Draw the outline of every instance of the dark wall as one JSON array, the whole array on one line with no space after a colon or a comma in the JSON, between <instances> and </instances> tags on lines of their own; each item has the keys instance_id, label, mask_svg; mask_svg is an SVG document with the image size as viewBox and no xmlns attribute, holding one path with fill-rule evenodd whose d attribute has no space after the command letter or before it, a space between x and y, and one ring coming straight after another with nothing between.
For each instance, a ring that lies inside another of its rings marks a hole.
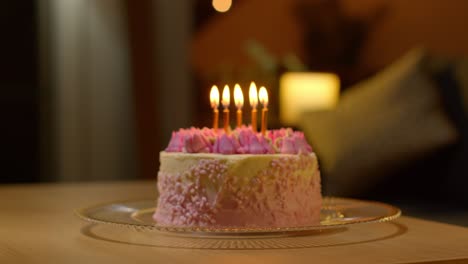
<instances>
[{"instance_id":1,"label":"dark wall","mask_svg":"<svg viewBox=\"0 0 468 264\"><path fill-rule=\"evenodd\" d=\"M0 182L24 182L37 181L39 174L39 98L38 75L38 50L37 27L37 7L34 0L22 0L20 1L1 1L0 6L0 100L0 155L1 161L0 172Z\"/></svg>"}]
</instances>

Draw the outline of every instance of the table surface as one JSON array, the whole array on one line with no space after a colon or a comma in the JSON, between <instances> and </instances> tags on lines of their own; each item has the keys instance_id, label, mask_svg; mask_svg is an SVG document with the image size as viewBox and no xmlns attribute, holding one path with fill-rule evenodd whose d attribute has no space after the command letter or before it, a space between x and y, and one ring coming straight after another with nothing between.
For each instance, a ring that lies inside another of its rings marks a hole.
<instances>
[{"instance_id":1,"label":"table surface","mask_svg":"<svg viewBox=\"0 0 468 264\"><path fill-rule=\"evenodd\" d=\"M0 187L0 263L42 263L46 262L63 263L85 263L101 261L117 263L188 263L324 263L468 263L468 228L450 225L403 216L391 223L358 224L341 231L303 237L298 237L302 242L296 247L287 247L288 242L281 237L276 240L279 248L249 249L224 249L220 250L206 249L171 248L139 243L128 236L128 241L112 239L97 235L91 230L96 227L79 219L74 213L74 209L108 201L134 199L155 199L155 182L109 182L101 183L48 184L32 185L5 185ZM120 234L127 232L139 233L137 231L122 229Z\"/></svg>"}]
</instances>

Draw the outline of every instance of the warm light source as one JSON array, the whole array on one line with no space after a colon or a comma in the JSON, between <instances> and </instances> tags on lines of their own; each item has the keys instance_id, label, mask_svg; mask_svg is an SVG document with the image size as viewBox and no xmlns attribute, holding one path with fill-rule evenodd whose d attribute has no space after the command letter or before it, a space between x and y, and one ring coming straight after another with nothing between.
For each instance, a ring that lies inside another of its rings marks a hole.
<instances>
[{"instance_id":1,"label":"warm light source","mask_svg":"<svg viewBox=\"0 0 468 264\"><path fill-rule=\"evenodd\" d=\"M210 100L211 106L213 109L213 116L214 114L213 123L213 128L216 132L218 128L219 110L218 112L219 100L219 91L217 86L215 85L213 85L210 92Z\"/></svg>"},{"instance_id":2,"label":"warm light source","mask_svg":"<svg viewBox=\"0 0 468 264\"><path fill-rule=\"evenodd\" d=\"M237 123L237 127L241 127L242 125L242 108L244 103L244 99L243 95L242 90L239 84L235 84L234 89L234 102L236 106L237 110L237 119L236 117Z\"/></svg>"},{"instance_id":3,"label":"warm light source","mask_svg":"<svg viewBox=\"0 0 468 264\"><path fill-rule=\"evenodd\" d=\"M244 103L244 99L243 95L242 90L239 84L236 84L234 88L234 102L237 108L240 109L242 108Z\"/></svg>"},{"instance_id":4,"label":"warm light source","mask_svg":"<svg viewBox=\"0 0 468 264\"><path fill-rule=\"evenodd\" d=\"M223 89L222 96L222 104L224 108L229 108L230 100L230 93L229 86L227 85L225 85Z\"/></svg>"},{"instance_id":5,"label":"warm light source","mask_svg":"<svg viewBox=\"0 0 468 264\"><path fill-rule=\"evenodd\" d=\"M227 12L230 8L232 4L232 0L212 0L212 4L214 9L219 12Z\"/></svg>"},{"instance_id":6,"label":"warm light source","mask_svg":"<svg viewBox=\"0 0 468 264\"><path fill-rule=\"evenodd\" d=\"M333 109L337 104L339 96L339 79L337 75L330 73L306 72L289 72L282 75L280 79L280 119L283 124L288 125L296 125L299 121L300 115L304 112L318 110Z\"/></svg>"},{"instance_id":7,"label":"warm light source","mask_svg":"<svg viewBox=\"0 0 468 264\"><path fill-rule=\"evenodd\" d=\"M262 86L263 87L260 87L258 95L260 103L263 105L262 113L261 126L261 132L263 136L265 136L267 128L267 124L268 116L267 118L268 110L268 94L266 88Z\"/></svg>"},{"instance_id":8,"label":"warm light source","mask_svg":"<svg viewBox=\"0 0 468 264\"><path fill-rule=\"evenodd\" d=\"M258 103L257 90L256 84L253 82L251 82L249 89L249 101L252 108L256 108Z\"/></svg>"},{"instance_id":9,"label":"warm light source","mask_svg":"<svg viewBox=\"0 0 468 264\"><path fill-rule=\"evenodd\" d=\"M215 85L213 85L210 92L210 99L211 107L214 108L218 108L219 102L219 91L217 86Z\"/></svg>"},{"instance_id":10,"label":"warm light source","mask_svg":"<svg viewBox=\"0 0 468 264\"><path fill-rule=\"evenodd\" d=\"M223 115L224 129L226 133L229 133L230 129L229 124L229 114L230 96L230 91L228 85L225 85L223 89L222 96L222 103L224 108L223 113Z\"/></svg>"},{"instance_id":11,"label":"warm light source","mask_svg":"<svg viewBox=\"0 0 468 264\"><path fill-rule=\"evenodd\" d=\"M256 109L258 102L257 88L254 82L251 82L249 89L249 99L252 110L251 111L251 126L253 131L256 132L257 132L257 109Z\"/></svg>"},{"instance_id":12,"label":"warm light source","mask_svg":"<svg viewBox=\"0 0 468 264\"><path fill-rule=\"evenodd\" d=\"M259 98L260 103L262 104L265 109L268 105L268 94L266 88L262 86L263 87L260 87L258 96Z\"/></svg>"}]
</instances>

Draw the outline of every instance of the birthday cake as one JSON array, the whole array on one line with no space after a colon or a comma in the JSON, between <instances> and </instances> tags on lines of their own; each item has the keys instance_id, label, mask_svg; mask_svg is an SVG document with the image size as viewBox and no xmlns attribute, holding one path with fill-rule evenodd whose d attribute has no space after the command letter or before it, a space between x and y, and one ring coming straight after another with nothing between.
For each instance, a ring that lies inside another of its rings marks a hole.
<instances>
[{"instance_id":1,"label":"birthday cake","mask_svg":"<svg viewBox=\"0 0 468 264\"><path fill-rule=\"evenodd\" d=\"M319 223L319 219L322 200L320 182L320 174L316 155L305 139L303 133L289 129L269 130L264 134L254 132L251 127L243 126L227 133L223 130L189 128L174 132L167 148L160 153L160 169L158 173L158 184L159 197L153 218L160 225L187 227L289 227L315 225Z\"/></svg>"}]
</instances>

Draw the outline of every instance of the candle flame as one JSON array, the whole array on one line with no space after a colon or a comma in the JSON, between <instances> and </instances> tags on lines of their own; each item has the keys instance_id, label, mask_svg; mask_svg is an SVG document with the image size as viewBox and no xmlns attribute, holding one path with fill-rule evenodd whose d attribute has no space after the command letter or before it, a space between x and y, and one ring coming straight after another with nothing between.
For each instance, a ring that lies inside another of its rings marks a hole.
<instances>
[{"instance_id":1,"label":"candle flame","mask_svg":"<svg viewBox=\"0 0 468 264\"><path fill-rule=\"evenodd\" d=\"M249 89L249 98L250 104L252 108L256 108L256 107L258 103L257 88L254 82L251 82Z\"/></svg>"},{"instance_id":2,"label":"candle flame","mask_svg":"<svg viewBox=\"0 0 468 264\"><path fill-rule=\"evenodd\" d=\"M215 85L213 85L210 92L210 99L211 107L214 108L218 108L219 104L219 91L217 86Z\"/></svg>"},{"instance_id":3,"label":"candle flame","mask_svg":"<svg viewBox=\"0 0 468 264\"><path fill-rule=\"evenodd\" d=\"M266 88L262 86L261 88L260 86L259 93L259 100L262 104L264 108L265 107L266 108L268 104L268 94Z\"/></svg>"},{"instance_id":4,"label":"candle flame","mask_svg":"<svg viewBox=\"0 0 468 264\"><path fill-rule=\"evenodd\" d=\"M223 89L222 98L222 103L224 107L224 108L228 108L230 103L230 93L228 85L225 85Z\"/></svg>"},{"instance_id":5,"label":"candle flame","mask_svg":"<svg viewBox=\"0 0 468 264\"><path fill-rule=\"evenodd\" d=\"M244 101L243 93L241 88L239 84L236 84L234 88L234 102L237 108L240 109L243 107Z\"/></svg>"}]
</instances>

